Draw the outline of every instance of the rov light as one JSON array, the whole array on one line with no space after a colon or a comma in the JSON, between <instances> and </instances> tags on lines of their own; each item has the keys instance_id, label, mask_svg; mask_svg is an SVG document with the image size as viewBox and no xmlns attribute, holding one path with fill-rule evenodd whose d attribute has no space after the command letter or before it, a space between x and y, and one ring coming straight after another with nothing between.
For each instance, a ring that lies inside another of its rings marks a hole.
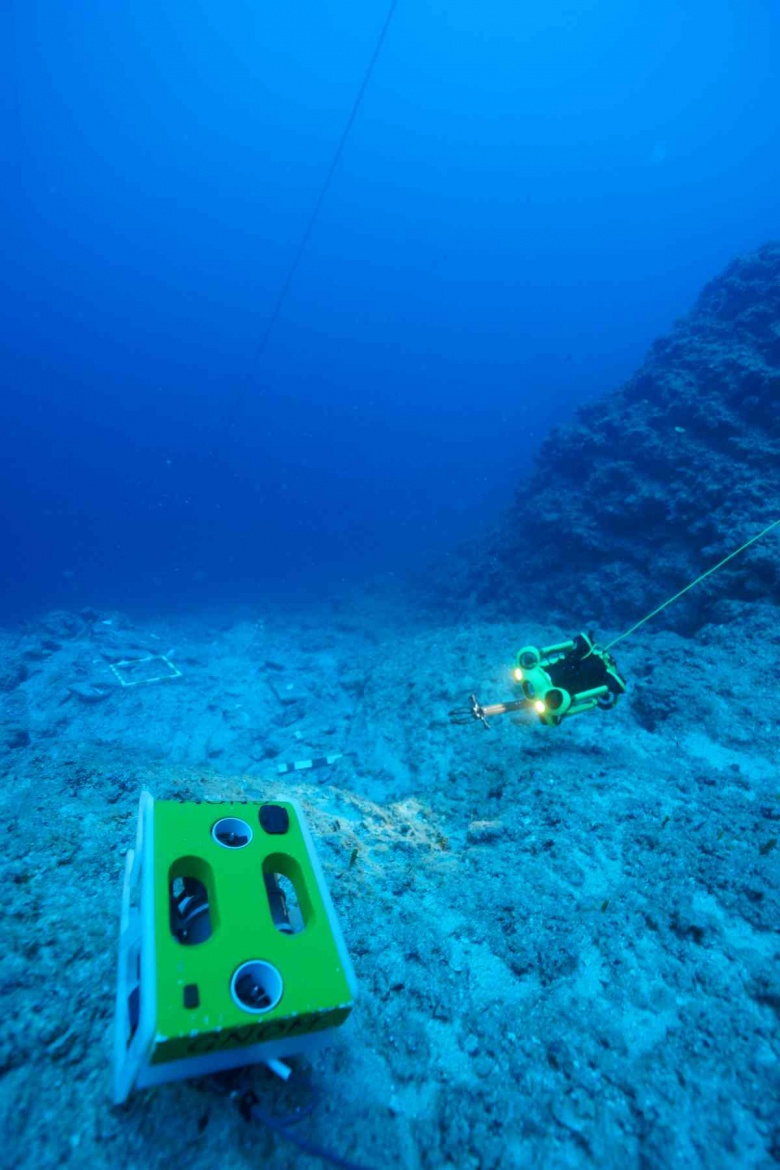
<instances>
[{"instance_id":1,"label":"rov light","mask_svg":"<svg viewBox=\"0 0 780 1170\"><path fill-rule=\"evenodd\" d=\"M544 713L546 709L544 701L538 700L533 704L535 711L539 714Z\"/></svg>"},{"instance_id":2,"label":"rov light","mask_svg":"<svg viewBox=\"0 0 780 1170\"><path fill-rule=\"evenodd\" d=\"M516 668L513 673L515 681L519 682L518 683L523 681L523 672L520 668Z\"/></svg>"}]
</instances>

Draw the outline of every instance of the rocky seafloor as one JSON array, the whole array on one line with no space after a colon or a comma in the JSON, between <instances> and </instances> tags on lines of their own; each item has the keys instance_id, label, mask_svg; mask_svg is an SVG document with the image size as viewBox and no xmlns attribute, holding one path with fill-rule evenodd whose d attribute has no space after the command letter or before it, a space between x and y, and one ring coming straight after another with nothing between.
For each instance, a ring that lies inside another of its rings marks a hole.
<instances>
[{"instance_id":1,"label":"rocky seafloor","mask_svg":"<svg viewBox=\"0 0 780 1170\"><path fill-rule=\"evenodd\" d=\"M315 1166L322 1163L267 1127L242 1119L232 1079L188 1081L137 1093L121 1108L111 1103L112 1021L121 879L141 789L180 799L296 796L307 812L360 986L352 1020L286 1084L259 1068L248 1079L267 1114L280 1118L317 1093L312 1112L294 1127L300 1137L362 1167L769 1167L780 1159L780 751L780 700L776 680L780 627L774 605L733 600L714 604L695 638L650 626L615 650L630 691L613 711L587 714L549 730L526 716L496 720L492 728L450 726L447 712L476 692L483 701L511 697L510 667L519 644L549 642L573 630L432 611L399 592L308 611L275 609L140 619L103 609L51 614L0 635L0 805L4 827L0 1122L4 1165L33 1170L65 1166L138 1170ZM125 690L110 663L153 653L167 653L182 677ZM333 768L279 778L278 760L344 752Z\"/></svg>"}]
</instances>

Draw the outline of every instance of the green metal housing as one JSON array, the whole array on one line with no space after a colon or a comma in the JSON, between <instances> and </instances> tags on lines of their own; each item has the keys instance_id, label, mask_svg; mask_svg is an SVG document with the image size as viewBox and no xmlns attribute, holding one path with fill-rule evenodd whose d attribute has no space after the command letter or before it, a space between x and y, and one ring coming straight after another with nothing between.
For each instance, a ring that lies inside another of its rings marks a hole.
<instances>
[{"instance_id":1,"label":"green metal housing","mask_svg":"<svg viewBox=\"0 0 780 1170\"><path fill-rule=\"evenodd\" d=\"M134 1087L263 1060L270 1062L309 1048L316 1036L343 1023L351 1011L355 992L354 975L302 810L294 801L202 803L156 801L144 793L139 813L138 848L129 858L123 905L117 1013L115 1098L122 1101ZM277 824L269 831L261 821L269 807ZM288 914L285 890L294 904Z\"/></svg>"}]
</instances>

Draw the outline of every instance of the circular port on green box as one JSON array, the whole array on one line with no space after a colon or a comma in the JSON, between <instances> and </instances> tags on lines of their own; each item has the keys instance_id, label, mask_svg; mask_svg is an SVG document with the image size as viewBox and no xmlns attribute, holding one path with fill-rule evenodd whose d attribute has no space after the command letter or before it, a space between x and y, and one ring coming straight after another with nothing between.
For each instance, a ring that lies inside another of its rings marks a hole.
<instances>
[{"instance_id":1,"label":"circular port on green box","mask_svg":"<svg viewBox=\"0 0 780 1170\"><path fill-rule=\"evenodd\" d=\"M267 962L260 960L252 960L241 964L236 970L231 978L230 989L231 995L237 1006L246 1011L258 1014L269 1011L276 1007L282 997L283 987L283 980L277 969Z\"/></svg>"},{"instance_id":2,"label":"circular port on green box","mask_svg":"<svg viewBox=\"0 0 780 1170\"><path fill-rule=\"evenodd\" d=\"M232 849L243 848L252 841L252 831L248 823L239 818L228 817L221 819L215 823L212 829L212 837L221 846Z\"/></svg>"}]
</instances>

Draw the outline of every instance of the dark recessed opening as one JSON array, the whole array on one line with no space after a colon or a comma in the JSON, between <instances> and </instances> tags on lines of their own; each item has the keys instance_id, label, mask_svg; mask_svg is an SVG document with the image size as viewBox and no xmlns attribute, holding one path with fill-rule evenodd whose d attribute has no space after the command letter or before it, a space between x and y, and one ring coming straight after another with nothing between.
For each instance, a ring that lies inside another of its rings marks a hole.
<instances>
[{"instance_id":1,"label":"dark recessed opening","mask_svg":"<svg viewBox=\"0 0 780 1170\"><path fill-rule=\"evenodd\" d=\"M283 873L265 872L264 878L272 920L276 929L285 934L296 934L304 929L304 919L294 882Z\"/></svg>"},{"instance_id":2,"label":"dark recessed opening","mask_svg":"<svg viewBox=\"0 0 780 1170\"><path fill-rule=\"evenodd\" d=\"M545 694L544 699L547 708L552 711L557 711L560 707L564 705L565 699L564 691L557 689L551 689Z\"/></svg>"},{"instance_id":3,"label":"dark recessed opening","mask_svg":"<svg viewBox=\"0 0 780 1170\"><path fill-rule=\"evenodd\" d=\"M193 1009L199 1007L200 1002L198 986L195 983L186 985L183 989L183 1006L187 1009Z\"/></svg>"},{"instance_id":4,"label":"dark recessed opening","mask_svg":"<svg viewBox=\"0 0 780 1170\"><path fill-rule=\"evenodd\" d=\"M140 1015L140 987L136 986L129 994L127 1002L129 1026L129 1031L128 1044L132 1039L138 1027Z\"/></svg>"},{"instance_id":5,"label":"dark recessed opening","mask_svg":"<svg viewBox=\"0 0 780 1170\"><path fill-rule=\"evenodd\" d=\"M212 931L211 916L207 889L204 883L193 877L175 877L170 884L170 926L171 932L181 944L190 946L199 944L211 937Z\"/></svg>"}]
</instances>

